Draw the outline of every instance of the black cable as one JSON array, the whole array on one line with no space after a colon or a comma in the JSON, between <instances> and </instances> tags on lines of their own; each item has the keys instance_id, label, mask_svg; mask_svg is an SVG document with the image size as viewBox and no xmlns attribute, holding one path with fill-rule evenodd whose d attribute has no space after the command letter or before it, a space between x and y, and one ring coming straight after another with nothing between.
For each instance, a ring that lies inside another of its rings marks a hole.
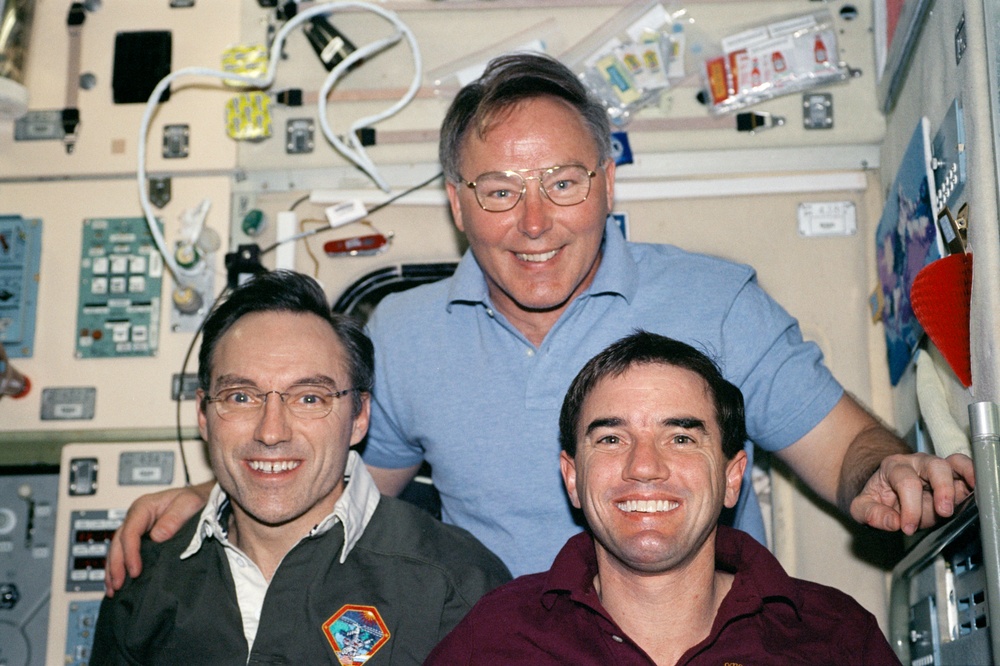
<instances>
[{"instance_id":1,"label":"black cable","mask_svg":"<svg viewBox=\"0 0 1000 666\"><path fill-rule=\"evenodd\" d=\"M368 212L370 214L375 212L393 203L399 199L413 192L423 188L444 175L443 172L439 172L430 178L406 190L371 208Z\"/></svg>"},{"instance_id":2,"label":"black cable","mask_svg":"<svg viewBox=\"0 0 1000 666\"><path fill-rule=\"evenodd\" d=\"M307 194L294 201L289 207L288 210L290 212L294 211L297 207L309 199L311 195Z\"/></svg>"},{"instance_id":3,"label":"black cable","mask_svg":"<svg viewBox=\"0 0 1000 666\"><path fill-rule=\"evenodd\" d=\"M196 342L202 331L208 317L228 292L229 288L228 283L215 298L206 312L193 336L185 354L180 371L175 401L176 405L176 429L178 445L181 457L182 467L186 486L191 486L189 467L183 445L183 437L181 421L181 409L183 401L183 392L185 372Z\"/></svg>"},{"instance_id":4,"label":"black cable","mask_svg":"<svg viewBox=\"0 0 1000 666\"><path fill-rule=\"evenodd\" d=\"M368 210L367 215L369 215L388 206L403 197L428 185L444 175L440 172L420 183L405 190ZM331 225L327 225L310 231L300 233L285 239L276 242L260 251L259 255L262 256L271 252L281 245L288 242L300 240L333 228ZM289 210L292 209L308 197L303 197L296 201Z\"/></svg>"}]
</instances>

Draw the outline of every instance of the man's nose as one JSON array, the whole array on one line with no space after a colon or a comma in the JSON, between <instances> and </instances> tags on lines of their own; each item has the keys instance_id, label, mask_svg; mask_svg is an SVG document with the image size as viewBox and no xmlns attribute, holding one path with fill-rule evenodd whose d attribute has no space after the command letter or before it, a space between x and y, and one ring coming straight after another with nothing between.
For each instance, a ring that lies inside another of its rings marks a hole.
<instances>
[{"instance_id":1,"label":"man's nose","mask_svg":"<svg viewBox=\"0 0 1000 666\"><path fill-rule=\"evenodd\" d=\"M626 479L645 481L650 480L663 480L670 477L670 464L664 451L660 450L653 441L639 440L630 449L623 472Z\"/></svg>"},{"instance_id":2,"label":"man's nose","mask_svg":"<svg viewBox=\"0 0 1000 666\"><path fill-rule=\"evenodd\" d=\"M256 431L257 439L266 445L274 445L288 440L291 434L290 421L291 416L279 393L274 390L264 396L265 402L261 407L258 424Z\"/></svg>"},{"instance_id":3,"label":"man's nose","mask_svg":"<svg viewBox=\"0 0 1000 666\"><path fill-rule=\"evenodd\" d=\"M550 217L554 204L549 201L547 196L544 192L540 181L536 178L526 179L523 200L524 206L518 224L518 228L521 233L530 238L538 238L551 228L552 224Z\"/></svg>"}]
</instances>

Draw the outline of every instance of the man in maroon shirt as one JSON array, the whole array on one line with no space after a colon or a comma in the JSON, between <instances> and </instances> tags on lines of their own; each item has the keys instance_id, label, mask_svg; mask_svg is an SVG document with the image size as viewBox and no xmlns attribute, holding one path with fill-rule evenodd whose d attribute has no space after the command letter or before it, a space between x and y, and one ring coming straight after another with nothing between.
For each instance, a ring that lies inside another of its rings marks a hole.
<instances>
[{"instance_id":1,"label":"man in maroon shirt","mask_svg":"<svg viewBox=\"0 0 1000 666\"><path fill-rule=\"evenodd\" d=\"M750 536L716 524L722 509L735 505L746 463L743 397L708 357L686 344L650 333L638 332L612 345L588 363L571 384L560 415L561 469L571 503L582 511L590 530L568 540L548 572L521 577L482 598L465 619L432 651L427 664L777 664L899 664L873 617L850 597L834 589L787 576L776 559Z\"/></svg>"}]
</instances>

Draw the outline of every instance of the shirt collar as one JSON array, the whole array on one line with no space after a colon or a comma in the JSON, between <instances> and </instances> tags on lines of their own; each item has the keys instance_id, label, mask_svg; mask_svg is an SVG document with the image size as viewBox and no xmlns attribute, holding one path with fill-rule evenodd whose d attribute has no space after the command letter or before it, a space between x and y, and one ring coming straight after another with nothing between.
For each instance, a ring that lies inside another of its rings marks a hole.
<instances>
[{"instance_id":1,"label":"shirt collar","mask_svg":"<svg viewBox=\"0 0 1000 666\"><path fill-rule=\"evenodd\" d=\"M716 538L716 568L736 574L734 582L726 601L735 603L748 610L754 606L759 606L766 601L783 600L790 604L800 618L803 600L799 589L775 557L751 536L737 529L719 525Z\"/></svg>"},{"instance_id":2,"label":"shirt collar","mask_svg":"<svg viewBox=\"0 0 1000 666\"><path fill-rule=\"evenodd\" d=\"M319 536L333 528L339 520L343 525L345 537L339 560L343 563L364 532L380 500L380 493L357 452L352 449L349 453L344 475L347 481L345 490L335 504L333 511L309 531L303 538ZM216 484L199 518L197 528L189 545L179 558L185 559L193 555L200 549L206 538L215 538L224 544L228 543L227 530L229 500L225 492Z\"/></svg>"},{"instance_id":3,"label":"shirt collar","mask_svg":"<svg viewBox=\"0 0 1000 666\"><path fill-rule=\"evenodd\" d=\"M597 560L593 538L589 533L583 532L570 538L557 555L550 570L547 572L542 602L546 608L551 608L559 594L568 593L573 600L599 610L603 613L593 582L597 574Z\"/></svg>"},{"instance_id":4,"label":"shirt collar","mask_svg":"<svg viewBox=\"0 0 1000 666\"><path fill-rule=\"evenodd\" d=\"M794 582L771 553L748 534L736 529L720 525L716 534L716 568L735 574L734 582L724 604L736 606L727 615L743 611L751 612L769 600L783 600L791 604L800 618L803 599ZM593 584L597 571L597 560L593 537L586 531L571 538L557 555L551 568L547 574L541 602L550 609L559 594L568 593L573 600L603 612Z\"/></svg>"},{"instance_id":5,"label":"shirt collar","mask_svg":"<svg viewBox=\"0 0 1000 666\"><path fill-rule=\"evenodd\" d=\"M628 244L617 225L610 220L606 222L602 248L602 260L592 283L585 294L616 294L625 298L630 303L637 291L639 278L637 267L628 249ZM487 281L470 248L463 256L454 274L450 284L447 309L451 311L452 306L457 303L470 304L489 304Z\"/></svg>"}]
</instances>

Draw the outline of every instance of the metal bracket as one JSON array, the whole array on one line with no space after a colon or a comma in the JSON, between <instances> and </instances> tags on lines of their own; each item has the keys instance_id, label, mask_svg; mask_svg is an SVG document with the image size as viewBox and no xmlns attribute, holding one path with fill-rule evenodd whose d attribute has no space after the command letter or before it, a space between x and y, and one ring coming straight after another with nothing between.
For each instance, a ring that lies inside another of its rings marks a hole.
<instances>
[{"instance_id":1,"label":"metal bracket","mask_svg":"<svg viewBox=\"0 0 1000 666\"><path fill-rule=\"evenodd\" d=\"M833 117L833 106L832 93L805 93L803 97L803 125L805 129L810 130L830 129L834 126Z\"/></svg>"},{"instance_id":2,"label":"metal bracket","mask_svg":"<svg viewBox=\"0 0 1000 666\"><path fill-rule=\"evenodd\" d=\"M163 139L163 155L164 159L185 158L189 155L189 126L186 124L165 125Z\"/></svg>"},{"instance_id":3,"label":"metal bracket","mask_svg":"<svg viewBox=\"0 0 1000 666\"><path fill-rule=\"evenodd\" d=\"M312 119L288 119L286 125L286 153L291 154L304 154L311 153L314 148L314 124Z\"/></svg>"},{"instance_id":4,"label":"metal bracket","mask_svg":"<svg viewBox=\"0 0 1000 666\"><path fill-rule=\"evenodd\" d=\"M164 178L149 178L149 198L152 204L161 209L171 200L171 179L168 177Z\"/></svg>"}]
</instances>

